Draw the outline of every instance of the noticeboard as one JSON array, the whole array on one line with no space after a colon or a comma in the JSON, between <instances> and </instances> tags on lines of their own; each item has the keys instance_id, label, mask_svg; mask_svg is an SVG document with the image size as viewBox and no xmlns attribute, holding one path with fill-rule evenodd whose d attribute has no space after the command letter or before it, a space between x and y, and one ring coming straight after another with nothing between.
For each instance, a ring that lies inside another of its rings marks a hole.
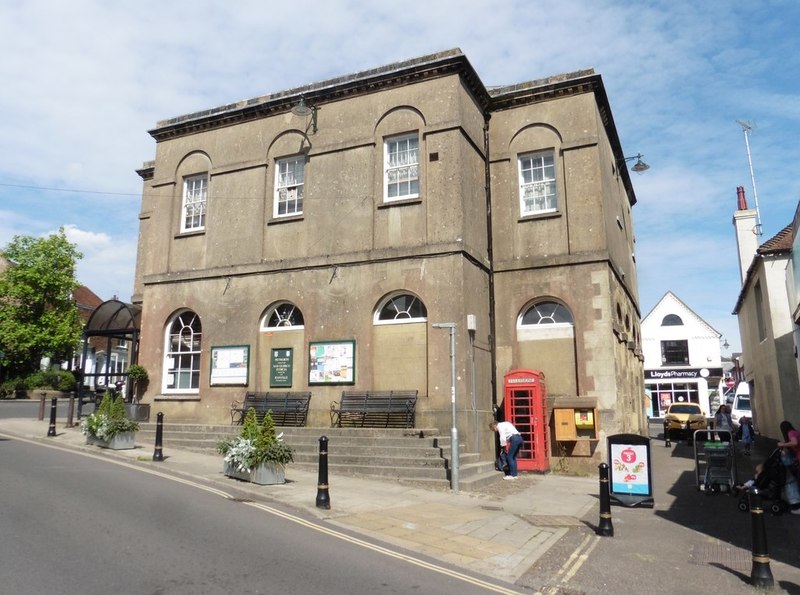
<instances>
[{"instance_id":1,"label":"noticeboard","mask_svg":"<svg viewBox=\"0 0 800 595\"><path fill-rule=\"evenodd\" d=\"M607 438L610 478L609 493L611 502L631 507L637 506L648 507L654 507L652 484L652 472L650 450L650 438L634 434L617 434Z\"/></svg>"},{"instance_id":2,"label":"noticeboard","mask_svg":"<svg viewBox=\"0 0 800 595\"><path fill-rule=\"evenodd\" d=\"M321 341L309 343L309 376L308 381L310 385L333 384L355 384L355 340L343 340L341 341Z\"/></svg>"},{"instance_id":3,"label":"noticeboard","mask_svg":"<svg viewBox=\"0 0 800 595\"><path fill-rule=\"evenodd\" d=\"M270 388L283 387L292 387L293 363L293 348L271 348L270 371Z\"/></svg>"},{"instance_id":4,"label":"noticeboard","mask_svg":"<svg viewBox=\"0 0 800 595\"><path fill-rule=\"evenodd\" d=\"M210 385L236 385L247 386L248 382L249 358L249 345L240 345L237 346L211 347L211 360Z\"/></svg>"}]
</instances>

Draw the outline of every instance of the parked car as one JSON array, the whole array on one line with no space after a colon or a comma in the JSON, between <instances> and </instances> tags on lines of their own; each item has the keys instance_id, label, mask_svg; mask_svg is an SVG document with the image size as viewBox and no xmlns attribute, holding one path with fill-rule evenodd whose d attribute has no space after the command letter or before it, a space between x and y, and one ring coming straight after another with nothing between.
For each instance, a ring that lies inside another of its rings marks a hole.
<instances>
[{"instance_id":1,"label":"parked car","mask_svg":"<svg viewBox=\"0 0 800 595\"><path fill-rule=\"evenodd\" d=\"M683 439L691 441L696 430L703 430L708 428L708 420L699 405L694 403L672 403L668 408L664 417L664 428L665 438L674 439Z\"/></svg>"}]
</instances>

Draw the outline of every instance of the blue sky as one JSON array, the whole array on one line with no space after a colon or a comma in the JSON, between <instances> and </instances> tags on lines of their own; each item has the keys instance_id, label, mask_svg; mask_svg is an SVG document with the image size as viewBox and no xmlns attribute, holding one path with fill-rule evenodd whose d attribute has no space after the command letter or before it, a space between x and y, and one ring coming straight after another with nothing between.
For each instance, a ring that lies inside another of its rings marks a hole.
<instances>
[{"instance_id":1,"label":"blue sky","mask_svg":"<svg viewBox=\"0 0 800 595\"><path fill-rule=\"evenodd\" d=\"M0 99L0 247L18 234L45 235L63 226L85 256L78 266L79 280L104 299L131 298L142 184L134 170L155 156L155 142L146 132L164 119L456 47L463 50L487 86L511 84L590 67L602 74L625 155L643 154L652 169L633 178L638 201L633 210L642 317L670 290L740 350L738 326L732 312L741 285L731 216L736 207L736 186L745 186L751 208L755 205L740 119L754 126L749 138L765 242L790 222L800 198L800 78L799 4L793 0L752 0L740 2L581 0L538 1L406 0L401 4L358 0L309 0L298 5L284 2L187 0L129 2L14 0L0 4L0 78L4 81Z\"/></svg>"}]
</instances>

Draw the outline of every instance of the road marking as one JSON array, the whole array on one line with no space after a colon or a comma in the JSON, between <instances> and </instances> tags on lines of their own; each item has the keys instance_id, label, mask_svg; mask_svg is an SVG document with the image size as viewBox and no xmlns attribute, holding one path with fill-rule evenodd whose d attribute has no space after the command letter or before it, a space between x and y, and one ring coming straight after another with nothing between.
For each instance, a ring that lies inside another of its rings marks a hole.
<instances>
[{"instance_id":1,"label":"road marking","mask_svg":"<svg viewBox=\"0 0 800 595\"><path fill-rule=\"evenodd\" d=\"M268 505L254 502L245 502L238 500L244 504L256 508L273 515L328 535L376 552L483 588L489 591L506 595L521 595L521 591L490 583L444 567L377 545L291 514L279 510ZM201 484L196 482L159 471L153 470L138 464L134 464L121 460L55 444L49 444L36 440L27 439L0 431L0 436L6 436L14 440L76 454L104 461L180 483L206 491L229 500L237 500L237 498L224 491Z\"/></svg>"},{"instance_id":2,"label":"road marking","mask_svg":"<svg viewBox=\"0 0 800 595\"><path fill-rule=\"evenodd\" d=\"M5 433L0 431L0 436L5 436L14 440L62 451L77 454L139 471L187 485L195 487L227 499L234 500L233 496L221 490L200 484L193 481L151 469L138 464L131 463L118 459L96 454L82 450L54 444L50 444L33 439L29 439L15 435Z\"/></svg>"},{"instance_id":3,"label":"road marking","mask_svg":"<svg viewBox=\"0 0 800 595\"><path fill-rule=\"evenodd\" d=\"M314 530L390 557L469 583L486 589L493 592L511 595L520 595L520 591L493 584L429 562L404 554L392 550L343 533L339 531L279 510L264 504L252 502L248 502L247 505L251 506Z\"/></svg>"},{"instance_id":4,"label":"road marking","mask_svg":"<svg viewBox=\"0 0 800 595\"><path fill-rule=\"evenodd\" d=\"M572 553L556 574L555 578L558 582L559 587L546 587L542 593L554 595L560 592L560 588L566 585L574 576L600 541L601 537L597 535L590 535L586 536L576 549Z\"/></svg>"}]
</instances>

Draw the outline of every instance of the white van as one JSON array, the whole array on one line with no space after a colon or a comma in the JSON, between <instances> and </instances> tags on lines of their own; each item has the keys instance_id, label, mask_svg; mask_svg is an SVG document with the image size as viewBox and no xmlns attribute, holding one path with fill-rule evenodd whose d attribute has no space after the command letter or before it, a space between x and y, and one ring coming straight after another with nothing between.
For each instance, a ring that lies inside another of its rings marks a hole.
<instances>
[{"instance_id":1,"label":"white van","mask_svg":"<svg viewBox=\"0 0 800 595\"><path fill-rule=\"evenodd\" d=\"M740 382L737 386L736 391L730 404L730 411L734 427L738 427L739 423L738 422L741 417L745 416L752 419L751 403L748 383L744 382Z\"/></svg>"}]
</instances>

